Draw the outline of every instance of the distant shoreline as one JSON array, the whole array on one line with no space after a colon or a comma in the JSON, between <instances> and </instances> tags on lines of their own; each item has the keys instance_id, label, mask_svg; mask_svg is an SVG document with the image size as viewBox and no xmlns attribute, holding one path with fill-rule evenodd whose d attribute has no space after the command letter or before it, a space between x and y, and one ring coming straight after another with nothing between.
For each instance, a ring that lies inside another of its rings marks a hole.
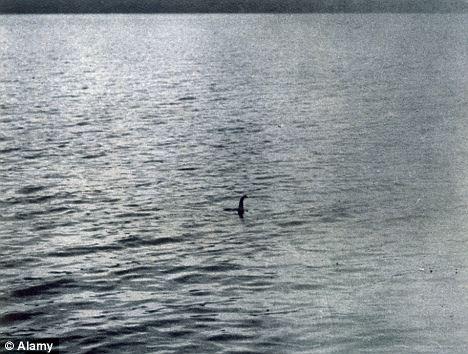
<instances>
[{"instance_id":1,"label":"distant shoreline","mask_svg":"<svg viewBox=\"0 0 468 354\"><path fill-rule=\"evenodd\" d=\"M464 10L460 11L340 11L301 11L303 12L295 11L288 12L282 11L260 11L256 12L252 11L247 12L219 11L214 12L202 11L175 11L153 12L131 11L127 12L119 11L93 11L95 12L87 11L80 12L64 11L45 12L31 11L22 11L12 12L0 11L0 15L59 15L104 15L119 14L123 15L128 14L145 14L149 15L180 14L223 14L227 15L232 14L280 14L352 14L422 14L467 14L468 10Z\"/></svg>"},{"instance_id":2,"label":"distant shoreline","mask_svg":"<svg viewBox=\"0 0 468 354\"><path fill-rule=\"evenodd\" d=\"M199 14L220 13L224 14L253 13L259 14L264 13L280 14L285 13L297 14L304 13L468 13L468 2L463 0L447 0L442 3L438 0L381 0L377 1L363 0L355 0L351 1L343 0L102 0L98 2L93 0L0 0L0 14L150 14L173 13L193 13Z\"/></svg>"}]
</instances>

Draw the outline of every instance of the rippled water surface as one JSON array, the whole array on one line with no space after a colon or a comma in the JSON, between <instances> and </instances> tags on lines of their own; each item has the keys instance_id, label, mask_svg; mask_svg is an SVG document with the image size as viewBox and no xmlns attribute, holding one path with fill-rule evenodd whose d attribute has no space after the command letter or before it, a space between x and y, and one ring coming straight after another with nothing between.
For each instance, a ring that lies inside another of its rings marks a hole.
<instances>
[{"instance_id":1,"label":"rippled water surface","mask_svg":"<svg viewBox=\"0 0 468 354\"><path fill-rule=\"evenodd\" d=\"M466 16L460 15L212 15L0 16L0 333L5 337L60 337L63 351L72 353L466 353L468 346L468 156ZM245 219L222 209L236 207L241 194L247 193Z\"/></svg>"}]
</instances>

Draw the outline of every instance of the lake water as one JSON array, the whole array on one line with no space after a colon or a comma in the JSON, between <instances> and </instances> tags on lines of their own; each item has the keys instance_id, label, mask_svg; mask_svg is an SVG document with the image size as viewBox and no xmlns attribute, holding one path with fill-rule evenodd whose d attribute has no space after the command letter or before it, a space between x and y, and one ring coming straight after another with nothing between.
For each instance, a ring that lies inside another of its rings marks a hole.
<instances>
[{"instance_id":1,"label":"lake water","mask_svg":"<svg viewBox=\"0 0 468 354\"><path fill-rule=\"evenodd\" d=\"M0 16L0 337L59 337L65 353L467 353L468 344L468 224L467 15L381 14L283 15L102 15ZM244 220L222 208L236 207L241 194L248 193Z\"/></svg>"}]
</instances>

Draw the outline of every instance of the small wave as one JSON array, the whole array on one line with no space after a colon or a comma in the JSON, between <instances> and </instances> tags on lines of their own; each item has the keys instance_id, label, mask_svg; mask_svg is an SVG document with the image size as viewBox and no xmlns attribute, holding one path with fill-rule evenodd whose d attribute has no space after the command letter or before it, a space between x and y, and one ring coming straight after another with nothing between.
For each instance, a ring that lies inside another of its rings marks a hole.
<instances>
[{"instance_id":1,"label":"small wave","mask_svg":"<svg viewBox=\"0 0 468 354\"><path fill-rule=\"evenodd\" d=\"M167 269L162 270L162 273L167 274L173 274L186 271L190 269L192 269L192 267L186 266L178 266L174 267L171 267Z\"/></svg>"},{"instance_id":2,"label":"small wave","mask_svg":"<svg viewBox=\"0 0 468 354\"><path fill-rule=\"evenodd\" d=\"M14 214L13 219L20 220L30 220L42 215L47 215L57 213L70 213L74 211L73 209L66 207L56 207L54 208L50 208L42 210L38 210L23 212L18 212Z\"/></svg>"},{"instance_id":3,"label":"small wave","mask_svg":"<svg viewBox=\"0 0 468 354\"><path fill-rule=\"evenodd\" d=\"M201 296L203 297L211 294L211 292L206 290L192 289L193 290L189 290L190 295L193 296L198 297L196 296Z\"/></svg>"},{"instance_id":4,"label":"small wave","mask_svg":"<svg viewBox=\"0 0 468 354\"><path fill-rule=\"evenodd\" d=\"M6 200L6 203L13 205L16 204L39 204L47 201L56 197L53 195L43 195L41 196L34 197L18 198L10 198Z\"/></svg>"},{"instance_id":5,"label":"small wave","mask_svg":"<svg viewBox=\"0 0 468 354\"><path fill-rule=\"evenodd\" d=\"M125 275L135 273L145 272L151 270L152 270L152 268L148 266L137 266L139 267L130 268L119 270L114 271L113 273L116 275Z\"/></svg>"},{"instance_id":6,"label":"small wave","mask_svg":"<svg viewBox=\"0 0 468 354\"><path fill-rule=\"evenodd\" d=\"M136 188L143 187L147 187L153 185L153 182L143 182L139 183L136 183L135 186ZM137 206L139 205L134 205Z\"/></svg>"},{"instance_id":7,"label":"small wave","mask_svg":"<svg viewBox=\"0 0 468 354\"><path fill-rule=\"evenodd\" d=\"M256 288L260 288L263 290L267 288L269 288L274 285L272 282L266 281L251 281L253 282L249 282L245 283L245 287Z\"/></svg>"},{"instance_id":8,"label":"small wave","mask_svg":"<svg viewBox=\"0 0 468 354\"><path fill-rule=\"evenodd\" d=\"M11 147L13 148L0 149L0 154L5 154L16 151L20 150L20 148L15 147Z\"/></svg>"},{"instance_id":9,"label":"small wave","mask_svg":"<svg viewBox=\"0 0 468 354\"><path fill-rule=\"evenodd\" d=\"M14 268L23 266L28 265L31 263L37 262L40 259L31 257L26 257L28 258L15 258L11 260L1 260L0 263L0 269L3 269Z\"/></svg>"},{"instance_id":10,"label":"small wave","mask_svg":"<svg viewBox=\"0 0 468 354\"><path fill-rule=\"evenodd\" d=\"M164 163L165 161L161 159L149 159L151 160L146 160L142 162L144 163Z\"/></svg>"},{"instance_id":11,"label":"small wave","mask_svg":"<svg viewBox=\"0 0 468 354\"><path fill-rule=\"evenodd\" d=\"M186 322L186 320L182 318L159 318L152 321L151 324L155 327L161 328L168 327L176 326L182 324ZM151 313L151 310L147 312Z\"/></svg>"},{"instance_id":12,"label":"small wave","mask_svg":"<svg viewBox=\"0 0 468 354\"><path fill-rule=\"evenodd\" d=\"M31 297L41 295L47 293L55 293L58 289L66 287L74 287L74 281L70 279L59 279L59 280L48 282L41 284L27 287L18 289L11 292L12 296L22 298L27 297Z\"/></svg>"},{"instance_id":13,"label":"small wave","mask_svg":"<svg viewBox=\"0 0 468 354\"><path fill-rule=\"evenodd\" d=\"M209 342L210 341L222 342L231 341L237 341L248 340L252 339L252 336L244 335L236 333L223 333L219 334L213 335L207 338Z\"/></svg>"},{"instance_id":14,"label":"small wave","mask_svg":"<svg viewBox=\"0 0 468 354\"><path fill-rule=\"evenodd\" d=\"M118 218L133 218L148 217L152 216L152 214L147 212L128 212L126 213L117 214L115 217Z\"/></svg>"},{"instance_id":15,"label":"small wave","mask_svg":"<svg viewBox=\"0 0 468 354\"><path fill-rule=\"evenodd\" d=\"M229 271L242 269L239 265L230 263L219 263L221 264L213 265L209 265L201 267L200 270L206 272L225 272Z\"/></svg>"},{"instance_id":16,"label":"small wave","mask_svg":"<svg viewBox=\"0 0 468 354\"><path fill-rule=\"evenodd\" d=\"M42 312L10 312L0 316L0 324L8 326L10 326L15 322L21 322L26 321L35 317L38 316L44 315L44 313Z\"/></svg>"},{"instance_id":17,"label":"small wave","mask_svg":"<svg viewBox=\"0 0 468 354\"><path fill-rule=\"evenodd\" d=\"M290 220L292 221L284 222L280 222L277 224L281 227L284 227L299 226L304 224L308 221L302 220Z\"/></svg>"},{"instance_id":18,"label":"small wave","mask_svg":"<svg viewBox=\"0 0 468 354\"><path fill-rule=\"evenodd\" d=\"M321 218L320 221L324 223L333 223L338 221L338 219L330 216L325 216Z\"/></svg>"},{"instance_id":19,"label":"small wave","mask_svg":"<svg viewBox=\"0 0 468 354\"><path fill-rule=\"evenodd\" d=\"M181 167L176 169L179 171L194 171L200 169L197 167Z\"/></svg>"},{"instance_id":20,"label":"small wave","mask_svg":"<svg viewBox=\"0 0 468 354\"><path fill-rule=\"evenodd\" d=\"M290 284L289 287L291 289L301 291L305 290L306 291L312 290L316 290L324 288L324 286L323 285L313 284L307 284L300 283L296 284Z\"/></svg>"},{"instance_id":21,"label":"small wave","mask_svg":"<svg viewBox=\"0 0 468 354\"><path fill-rule=\"evenodd\" d=\"M51 97L54 98L59 99L68 98L76 98L80 96L77 94L58 94L60 95L55 95Z\"/></svg>"},{"instance_id":22,"label":"small wave","mask_svg":"<svg viewBox=\"0 0 468 354\"><path fill-rule=\"evenodd\" d=\"M183 312L192 315L191 317L200 315L204 316L216 313L219 312L217 308L208 307L206 302L202 302L200 303L195 303L188 305L183 306Z\"/></svg>"},{"instance_id":23,"label":"small wave","mask_svg":"<svg viewBox=\"0 0 468 354\"><path fill-rule=\"evenodd\" d=\"M31 194L36 193L40 191L44 190L48 188L47 186L27 186L23 187L18 190L17 189L17 193L22 194Z\"/></svg>"},{"instance_id":24,"label":"small wave","mask_svg":"<svg viewBox=\"0 0 468 354\"><path fill-rule=\"evenodd\" d=\"M417 219L422 219L427 218L427 216L422 214L409 214L407 215L397 216L391 217L384 219L384 222L394 223L395 222L406 222Z\"/></svg>"},{"instance_id":25,"label":"small wave","mask_svg":"<svg viewBox=\"0 0 468 354\"><path fill-rule=\"evenodd\" d=\"M342 207L335 207L334 209L333 207L331 211L336 215L340 217L351 217L351 216L348 211L348 208Z\"/></svg>"},{"instance_id":26,"label":"small wave","mask_svg":"<svg viewBox=\"0 0 468 354\"><path fill-rule=\"evenodd\" d=\"M40 153L28 155L23 156L24 159L32 160L45 156L42 152Z\"/></svg>"},{"instance_id":27,"label":"small wave","mask_svg":"<svg viewBox=\"0 0 468 354\"><path fill-rule=\"evenodd\" d=\"M194 96L186 96L179 98L178 101L192 101L198 99Z\"/></svg>"},{"instance_id":28,"label":"small wave","mask_svg":"<svg viewBox=\"0 0 468 354\"><path fill-rule=\"evenodd\" d=\"M214 97L216 98L213 98L209 101L213 102L226 101L229 99L226 97Z\"/></svg>"},{"instance_id":29,"label":"small wave","mask_svg":"<svg viewBox=\"0 0 468 354\"><path fill-rule=\"evenodd\" d=\"M189 330L171 330L167 332L166 332L169 337L176 338L187 336L194 334L196 332Z\"/></svg>"},{"instance_id":30,"label":"small wave","mask_svg":"<svg viewBox=\"0 0 468 354\"><path fill-rule=\"evenodd\" d=\"M211 130L211 132L224 133L230 133L243 132L247 129L245 127L239 126L237 127L224 127Z\"/></svg>"},{"instance_id":31,"label":"small wave","mask_svg":"<svg viewBox=\"0 0 468 354\"><path fill-rule=\"evenodd\" d=\"M145 239L134 236L133 236L117 241L118 244L123 245L126 247L133 247L150 246L154 246L166 244L171 243L176 243L181 242L181 240L177 238L169 237L163 237L151 239Z\"/></svg>"},{"instance_id":32,"label":"small wave","mask_svg":"<svg viewBox=\"0 0 468 354\"><path fill-rule=\"evenodd\" d=\"M112 245L88 245L90 246L76 247L71 247L61 251L52 252L48 253L48 256L53 257L71 257L89 254L91 253L95 253L103 251L103 252L117 250L122 249L122 246Z\"/></svg>"},{"instance_id":33,"label":"small wave","mask_svg":"<svg viewBox=\"0 0 468 354\"><path fill-rule=\"evenodd\" d=\"M68 227L71 226L76 225L79 223L77 222L67 221L69 222L59 223L53 223L49 222L45 223L39 223L35 225L34 225L33 229L36 231L43 231L50 230L58 228Z\"/></svg>"},{"instance_id":34,"label":"small wave","mask_svg":"<svg viewBox=\"0 0 468 354\"><path fill-rule=\"evenodd\" d=\"M269 180L277 178L284 177L284 175L265 175L261 176L255 176L255 179L258 180Z\"/></svg>"},{"instance_id":35,"label":"small wave","mask_svg":"<svg viewBox=\"0 0 468 354\"><path fill-rule=\"evenodd\" d=\"M206 281L206 277L198 273L191 273L187 274L183 274L175 277L170 280L183 284L192 284Z\"/></svg>"},{"instance_id":36,"label":"small wave","mask_svg":"<svg viewBox=\"0 0 468 354\"><path fill-rule=\"evenodd\" d=\"M211 148L222 149L226 148L227 146L223 144L209 144L209 145Z\"/></svg>"},{"instance_id":37,"label":"small wave","mask_svg":"<svg viewBox=\"0 0 468 354\"><path fill-rule=\"evenodd\" d=\"M100 153L94 154L90 154L82 156L82 159L92 159L99 158L107 155L105 154L107 153L102 152Z\"/></svg>"}]
</instances>

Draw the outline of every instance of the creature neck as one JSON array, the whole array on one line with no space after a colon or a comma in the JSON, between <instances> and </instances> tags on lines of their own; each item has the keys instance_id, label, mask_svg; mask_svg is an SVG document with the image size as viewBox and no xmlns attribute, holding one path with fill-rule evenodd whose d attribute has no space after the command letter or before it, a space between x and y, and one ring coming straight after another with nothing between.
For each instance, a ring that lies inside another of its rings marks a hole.
<instances>
[{"instance_id":1,"label":"creature neck","mask_svg":"<svg viewBox=\"0 0 468 354\"><path fill-rule=\"evenodd\" d=\"M243 210L244 209L243 200L244 202L244 197L241 197L240 201L239 202L239 210Z\"/></svg>"}]
</instances>

